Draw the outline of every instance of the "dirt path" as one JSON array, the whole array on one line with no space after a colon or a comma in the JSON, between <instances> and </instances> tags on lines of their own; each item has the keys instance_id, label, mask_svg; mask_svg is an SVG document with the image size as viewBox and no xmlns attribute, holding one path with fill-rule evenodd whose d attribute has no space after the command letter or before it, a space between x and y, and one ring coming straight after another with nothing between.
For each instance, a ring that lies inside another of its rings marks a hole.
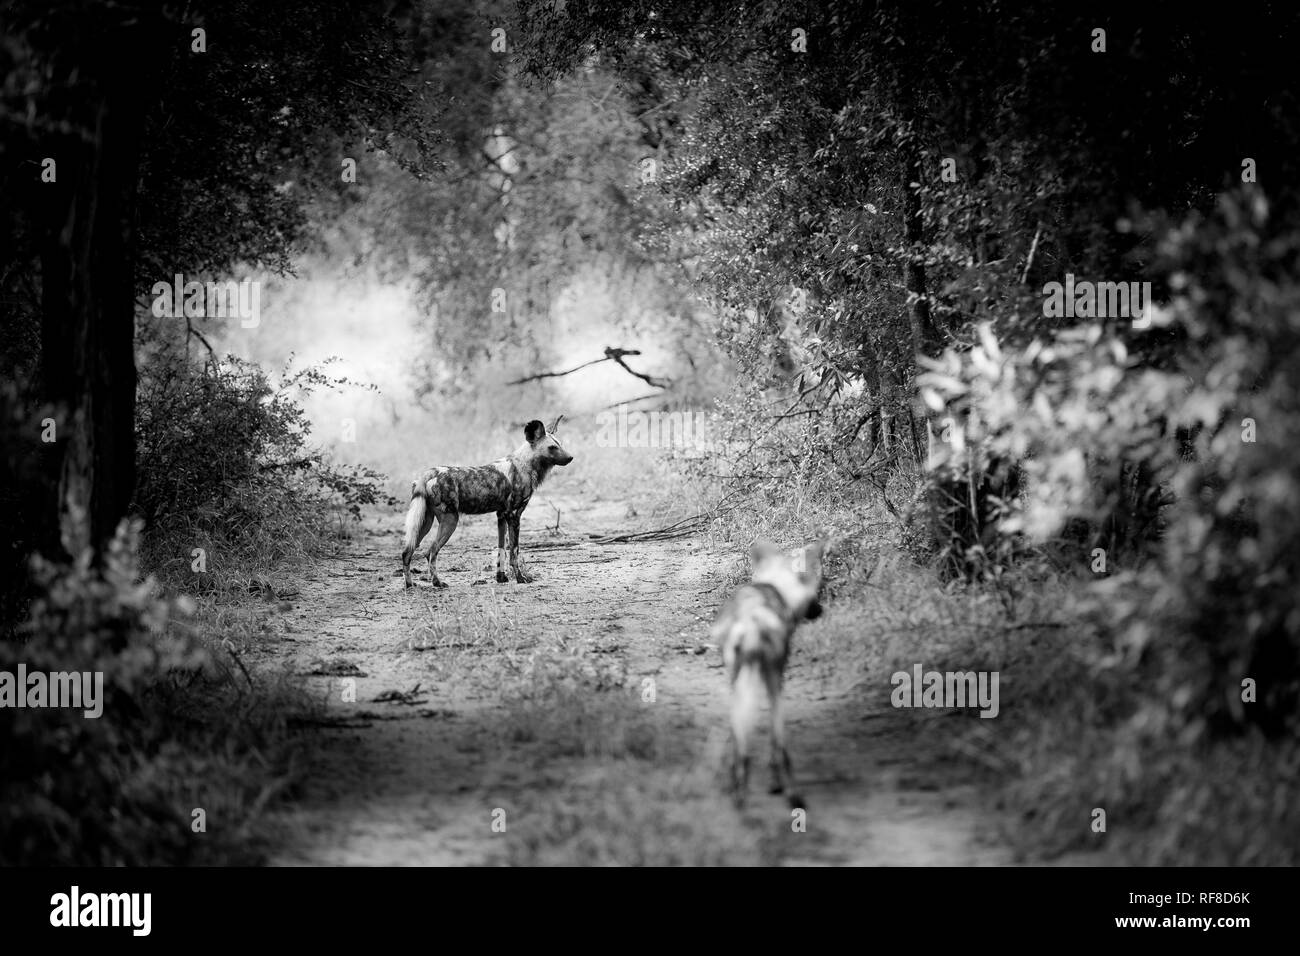
<instances>
[{"instance_id":1,"label":"dirt path","mask_svg":"<svg viewBox=\"0 0 1300 956\"><path fill-rule=\"evenodd\" d=\"M960 864L1008 862L1004 850L981 840L973 794L962 787L909 782L914 742L890 730L889 713L874 712L816 675L834 672L834 664L796 646L787 692L797 778L809 805L805 831L796 832L786 805L763 792L765 772L756 773L751 804L739 814L719 792L717 769L725 740L726 698L719 653L708 641L707 625L736 567L734 555L711 553L698 539L632 544L596 544L590 535L625 531L630 523L625 503L544 495L523 516L524 555L538 582L528 586L487 583L496 523L489 518L465 519L439 564L448 589L403 591L396 570L400 515L370 514L343 554L311 572L257 665L290 665L329 701L305 795L281 815L287 840L272 861L279 864L692 863L833 864ZM345 700L348 678L355 682L355 701ZM557 506L562 530L551 531Z\"/></svg>"}]
</instances>

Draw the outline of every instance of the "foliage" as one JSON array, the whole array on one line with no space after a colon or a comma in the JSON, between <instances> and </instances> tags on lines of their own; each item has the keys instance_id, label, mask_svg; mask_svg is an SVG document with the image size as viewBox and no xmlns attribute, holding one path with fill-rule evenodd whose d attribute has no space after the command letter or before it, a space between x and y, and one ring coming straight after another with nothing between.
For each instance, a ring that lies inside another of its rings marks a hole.
<instances>
[{"instance_id":1,"label":"foliage","mask_svg":"<svg viewBox=\"0 0 1300 956\"><path fill-rule=\"evenodd\" d=\"M1103 590L1124 655L1133 665L1144 658L1169 692L1160 696L1196 726L1254 721L1276 733L1294 716L1300 693L1300 610L1293 585L1300 553L1300 459L1300 388L1289 373L1300 356L1300 285L1293 279L1300 231L1270 220L1266 201L1258 192L1224 196L1214 216L1193 216L1164 231L1159 254L1173 293L1167 306L1152 310L1152 334L1164 340L1169 372L1135 364L1120 338L1100 325L1072 329L1006 353L986 327L979 345L961 354L950 350L921 379L926 396L945 424L932 481L977 484L1004 462L1019 462L1023 494L1003 501L989 531L995 547L1011 548L1022 535L1039 545L1062 533L1071 518L1101 526L1116 515L1141 524L1130 536L1141 541L1153 522L1163 534L1156 566L1095 551L1083 558L1095 571L1128 572ZM1165 495L1134 510L1115 471L1120 463L1143 469ZM1250 677L1260 685L1256 704L1242 705L1242 681Z\"/></svg>"},{"instance_id":2,"label":"foliage","mask_svg":"<svg viewBox=\"0 0 1300 956\"><path fill-rule=\"evenodd\" d=\"M328 373L328 363L284 372L276 385L257 366L229 356L224 363L209 362L201 367L162 365L142 377L137 432L141 476L136 498L137 511L149 522L147 553L164 568L184 567L182 572L167 571L168 580L196 581L188 572L193 548L203 548L222 569L273 562L325 535L338 515L359 520L363 505L395 502L382 491L383 476L365 466L339 466L309 442L311 427L298 400L314 389L356 387L356 383Z\"/></svg>"},{"instance_id":3,"label":"foliage","mask_svg":"<svg viewBox=\"0 0 1300 956\"><path fill-rule=\"evenodd\" d=\"M52 498L38 423L50 413L37 397L51 384L40 379L62 356L59 327L41 314L42 298L62 291L41 263L71 231L63 220L50 222L43 158L58 157L57 182L104 202L123 200L122 226L91 237L91 260L124 250L137 269L118 270L75 302L78 314L107 301L126 321L94 338L129 371L132 292L179 273L205 279L252 264L284 272L311 237L309 209L348 198L340 161L383 149L388 162L417 174L432 166L437 106L409 66L430 51L428 32L440 19L429 4L199 2L180 7L83 2L7 3L0 49L0 183L14 199L0 217L0 292L6 312L0 357L6 383L0 402L0 496L14 507L5 523L2 662L103 672L109 681L108 711L100 721L51 710L2 712L0 858L17 863L138 864L257 859L246 824L277 790L286 752L285 701L263 686L245 695L199 671L199 653L174 647L161 635L165 606L136 572L136 532L114 542L101 557L28 574L26 556L48 542L54 517L31 506ZM294 393L335 382L318 369L298 372L272 387L256 369L233 362L196 367L171 354L143 370L138 418L131 422L133 374L114 378L122 387L95 410L135 429L140 441L135 505L150 523L139 548L166 583L203 587L188 570L194 547L206 547L227 580L320 548L332 520L383 498L369 469L337 467L311 446ZM96 138L95 118L104 103L105 62L111 74L149 74L148 95L128 98L123 136ZM126 177L105 187L74 160L88 145ZM220 837L204 839L190 831L189 810L198 805L226 818ZM153 44L146 56L123 65L118 40L127 35ZM21 641L10 634L30 604L31 616ZM35 383L30 393L9 386L10 379ZM206 51L192 48L199 29L206 33ZM209 653L207 664L221 668L221 653Z\"/></svg>"},{"instance_id":4,"label":"foliage","mask_svg":"<svg viewBox=\"0 0 1300 956\"><path fill-rule=\"evenodd\" d=\"M213 657L191 641L171 638L165 629L170 619L183 618L193 609L192 601L160 599L152 579L141 579L137 557L138 528L123 524L99 567L91 565L89 552L68 568L37 563L38 594L19 642L0 642L0 669L14 675L20 662L28 672L71 672L102 678L101 713L85 717L87 708L6 707L0 715L0 861L7 865L147 865L210 861L253 862L259 858L247 825L259 791L267 785L267 769L289 743L264 711L255 717L246 705L203 676ZM225 822L211 834L192 829L194 807L202 807ZM263 753L256 764L240 758L260 746Z\"/></svg>"},{"instance_id":5,"label":"foliage","mask_svg":"<svg viewBox=\"0 0 1300 956\"><path fill-rule=\"evenodd\" d=\"M935 458L918 515L929 527L932 552L956 576L996 581L1025 560L1057 559L1087 574L1102 550L1108 571L1151 574L1159 584L1149 607L1116 598L1114 632L1150 651L1168 647L1169 701L1212 722L1256 719L1269 726L1295 708L1297 615L1280 582L1294 579L1294 392L1281 369L1293 360L1295 191L1229 195L1214 215L1204 211L1252 165L1278 170L1277 184L1295 181L1296 84L1276 71L1299 25L1280 8L1263 11L1264 31L1164 4L1161 30L1146 29L1149 9L1097 16L1082 10L1017 11L987 3L660 4L595 2L573 7L524 0L519 14L529 68L547 78L575 69L610 68L657 109L663 216L649 235L658 248L690 254L695 278L724 311L721 339L764 387L784 384L809 404L745 403L738 425L780 453L791 413L816 421L830 390L847 396L856 415L907 418L932 432ZM1044 319L1039 287L1068 273L1104 281L1147 279L1170 303L1148 330L1079 319ZM1267 671L1271 697L1242 712L1238 682ZM819 471L833 452L858 453L842 433L822 447L805 446ZM932 399L918 423L909 405L919 375ZM765 363L759 359L778 339L797 344ZM1245 417L1271 434L1242 442ZM887 453L901 461L908 446L895 438ZM1260 133L1237 149L1242 123Z\"/></svg>"}]
</instances>

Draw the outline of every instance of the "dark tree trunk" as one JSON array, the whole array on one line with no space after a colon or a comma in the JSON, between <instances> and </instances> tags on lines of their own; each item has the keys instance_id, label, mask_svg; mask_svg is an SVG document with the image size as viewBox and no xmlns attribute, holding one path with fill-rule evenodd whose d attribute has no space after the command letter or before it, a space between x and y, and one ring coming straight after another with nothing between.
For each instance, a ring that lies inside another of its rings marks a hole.
<instances>
[{"instance_id":1,"label":"dark tree trunk","mask_svg":"<svg viewBox=\"0 0 1300 956\"><path fill-rule=\"evenodd\" d=\"M57 162L57 181L39 184L44 233L42 249L42 382L45 398L60 408L55 441L47 462L47 530L43 550L54 557L75 556L89 548L98 560L129 507L135 480L134 420L136 376L134 361L135 245L134 217L145 103L147 64L160 59L159 45L146 43L146 30L136 23L87 46L104 51L102 61L82 64L79 84L72 87L65 105L77 131L49 141L50 154Z\"/></svg>"},{"instance_id":2,"label":"dark tree trunk","mask_svg":"<svg viewBox=\"0 0 1300 956\"><path fill-rule=\"evenodd\" d=\"M908 314L913 354L935 357L941 350L940 337L934 323L928 295L923 243L924 233L920 189L922 170L919 154L914 140L907 140L902 147L902 177L904 233L906 252L904 276L909 302ZM913 455L921 470L926 467L928 450L922 443L923 425L917 421L915 411L909 410L909 421Z\"/></svg>"},{"instance_id":3,"label":"dark tree trunk","mask_svg":"<svg viewBox=\"0 0 1300 956\"><path fill-rule=\"evenodd\" d=\"M885 443L885 417L886 398L882 384L882 378L878 354L872 351L864 369L864 375L868 392L869 409L868 414L868 440L874 454L878 450L887 455L890 451Z\"/></svg>"},{"instance_id":4,"label":"dark tree trunk","mask_svg":"<svg viewBox=\"0 0 1300 956\"><path fill-rule=\"evenodd\" d=\"M938 354L941 345L939 335L934 323L927 291L927 281L922 242L924 238L920 189L910 184L921 182L922 171L919 157L913 144L909 143L904 149L903 178L904 210L904 231L907 250L905 266L905 284L910 302L909 317L913 349L915 353L932 357Z\"/></svg>"}]
</instances>

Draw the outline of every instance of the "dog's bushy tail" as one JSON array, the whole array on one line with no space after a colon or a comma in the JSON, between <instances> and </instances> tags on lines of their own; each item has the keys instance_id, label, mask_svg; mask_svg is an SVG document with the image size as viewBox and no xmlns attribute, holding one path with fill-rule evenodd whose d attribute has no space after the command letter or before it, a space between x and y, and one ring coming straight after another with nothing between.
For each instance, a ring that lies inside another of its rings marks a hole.
<instances>
[{"instance_id":1,"label":"dog's bushy tail","mask_svg":"<svg viewBox=\"0 0 1300 956\"><path fill-rule=\"evenodd\" d=\"M427 506L426 497L416 484L413 488L413 493L405 521L404 547L402 554L402 563L409 580L409 569L411 558L419 544L420 533L425 519Z\"/></svg>"}]
</instances>

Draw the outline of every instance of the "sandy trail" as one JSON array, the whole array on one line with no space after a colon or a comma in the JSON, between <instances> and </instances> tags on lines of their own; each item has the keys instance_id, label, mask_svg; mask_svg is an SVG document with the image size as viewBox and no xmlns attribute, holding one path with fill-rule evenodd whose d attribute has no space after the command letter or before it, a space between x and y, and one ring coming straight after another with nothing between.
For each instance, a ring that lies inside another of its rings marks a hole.
<instances>
[{"instance_id":1,"label":"sandy trail","mask_svg":"<svg viewBox=\"0 0 1300 956\"><path fill-rule=\"evenodd\" d=\"M735 566L734 554L712 552L698 539L601 545L590 536L628 531L627 503L540 493L523 517L522 552L538 582L528 585L487 583L496 523L491 516L465 519L440 558L439 572L450 588L403 591L397 569L401 516L372 512L339 556L312 569L255 664L303 673L328 702L305 792L279 815L287 839L271 860L276 864L705 863L824 864L984 864L1009 862L1004 849L977 837L984 832L971 788L911 781L915 744L890 717L817 678L835 667L796 645L788 681L788 718L797 780L809 806L805 830L797 833L782 799L765 795L766 769L759 750L750 805L740 814L719 794L717 769L726 727L725 683L718 652L708 641L708 624ZM355 701L345 700L346 678L355 681Z\"/></svg>"}]
</instances>

